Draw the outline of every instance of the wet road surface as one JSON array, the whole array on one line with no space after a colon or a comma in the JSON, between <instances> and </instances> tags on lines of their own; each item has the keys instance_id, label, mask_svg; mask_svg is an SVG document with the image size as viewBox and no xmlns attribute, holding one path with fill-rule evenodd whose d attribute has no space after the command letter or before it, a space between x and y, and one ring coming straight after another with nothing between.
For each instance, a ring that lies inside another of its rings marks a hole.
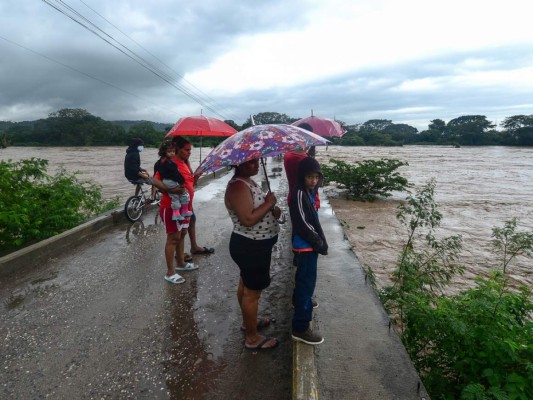
<instances>
[{"instance_id":1,"label":"wet road surface","mask_svg":"<svg viewBox=\"0 0 533 400\"><path fill-rule=\"evenodd\" d=\"M165 269L163 249L166 234L153 208L136 224L122 223L64 254L43 264L28 267L22 271L0 278L1 307L0 318L1 357L0 398L51 398L242 399L290 399L292 392L292 344L289 333L291 312L290 301L292 275L289 224L282 225L280 239L274 249L272 268L272 285L263 293L259 314L276 318L276 322L263 332L279 337L282 346L272 351L255 354L243 348L244 335L240 330L241 320L235 293L238 281L238 270L228 253L231 223L223 204L223 194L229 174L200 189L195 196L195 209L198 214L197 230L199 244L216 248L214 255L193 257L200 270L184 272L185 284L172 286L163 280ZM286 181L279 179L279 173L269 181L281 205L285 205ZM269 167L280 167L279 162L269 160Z\"/></svg>"}]
</instances>

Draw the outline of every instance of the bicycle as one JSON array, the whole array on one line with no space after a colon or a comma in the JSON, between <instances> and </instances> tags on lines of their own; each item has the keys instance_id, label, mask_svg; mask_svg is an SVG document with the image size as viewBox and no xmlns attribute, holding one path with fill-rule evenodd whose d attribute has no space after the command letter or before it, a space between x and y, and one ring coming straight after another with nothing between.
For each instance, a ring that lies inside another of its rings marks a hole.
<instances>
[{"instance_id":1,"label":"bicycle","mask_svg":"<svg viewBox=\"0 0 533 400\"><path fill-rule=\"evenodd\" d=\"M124 210L126 216L129 221L134 222L138 221L141 217L146 206L151 205L158 205L160 202L160 192L158 189L155 193L155 199L151 201L149 199L146 195L147 191L143 190L143 185L149 183L137 183L131 182L139 188L139 195L135 196L135 195L128 198L125 204Z\"/></svg>"}]
</instances>

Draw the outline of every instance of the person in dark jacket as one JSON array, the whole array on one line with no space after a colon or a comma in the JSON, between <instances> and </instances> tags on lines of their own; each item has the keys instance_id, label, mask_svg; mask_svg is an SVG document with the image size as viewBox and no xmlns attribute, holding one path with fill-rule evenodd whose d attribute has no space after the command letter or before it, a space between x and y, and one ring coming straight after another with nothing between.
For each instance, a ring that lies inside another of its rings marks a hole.
<instances>
[{"instance_id":1,"label":"person in dark jacket","mask_svg":"<svg viewBox=\"0 0 533 400\"><path fill-rule=\"evenodd\" d=\"M124 161L124 167L125 177L132 183L136 184L149 183L149 173L145 169L141 168L140 152L142 152L144 148L144 143L142 139L138 138L133 138L131 141L129 146L126 150L126 155ZM135 196L137 196L140 190L140 186L136 186L135 192Z\"/></svg>"},{"instance_id":2,"label":"person in dark jacket","mask_svg":"<svg viewBox=\"0 0 533 400\"><path fill-rule=\"evenodd\" d=\"M316 285L318 254L327 255L328 245L323 231L319 221L314 191L321 185L323 178L319 164L313 157L306 157L298 164L297 182L293 189L289 208L293 228L292 237L292 244L295 257L296 270L293 295L294 313L292 321L292 339L314 345L323 343L323 337L310 329L310 323L312 319L313 303L312 299Z\"/></svg>"}]
</instances>

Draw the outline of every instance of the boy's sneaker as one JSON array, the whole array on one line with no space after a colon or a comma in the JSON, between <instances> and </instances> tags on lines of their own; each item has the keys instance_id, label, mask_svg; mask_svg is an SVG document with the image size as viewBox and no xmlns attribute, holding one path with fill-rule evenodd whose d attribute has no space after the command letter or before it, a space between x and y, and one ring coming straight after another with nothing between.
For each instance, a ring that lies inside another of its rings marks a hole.
<instances>
[{"instance_id":1,"label":"boy's sneaker","mask_svg":"<svg viewBox=\"0 0 533 400\"><path fill-rule=\"evenodd\" d=\"M292 330L292 338L297 341L300 341L307 344L312 345L317 345L323 343L324 339L322 336L314 332L309 328L306 331L300 332Z\"/></svg>"},{"instance_id":2,"label":"boy's sneaker","mask_svg":"<svg viewBox=\"0 0 533 400\"><path fill-rule=\"evenodd\" d=\"M319 303L314 299L312 299L312 305L313 309L315 309L319 307ZM293 303L292 308L294 308L294 304Z\"/></svg>"}]
</instances>

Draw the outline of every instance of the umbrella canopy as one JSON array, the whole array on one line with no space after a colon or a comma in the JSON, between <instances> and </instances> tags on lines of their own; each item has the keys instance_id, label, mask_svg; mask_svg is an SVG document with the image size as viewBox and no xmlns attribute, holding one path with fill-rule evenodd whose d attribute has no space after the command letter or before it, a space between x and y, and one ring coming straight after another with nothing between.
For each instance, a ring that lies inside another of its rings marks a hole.
<instances>
[{"instance_id":1,"label":"umbrella canopy","mask_svg":"<svg viewBox=\"0 0 533 400\"><path fill-rule=\"evenodd\" d=\"M298 120L291 125L302 127L301 128L309 130L318 135L324 137L336 137L340 138L346 133L346 129L345 129L336 121L332 119L314 116L312 116Z\"/></svg>"},{"instance_id":2,"label":"umbrella canopy","mask_svg":"<svg viewBox=\"0 0 533 400\"><path fill-rule=\"evenodd\" d=\"M177 122L166 135L165 138L168 138L172 136L220 136L225 137L230 136L237 132L234 128L219 119L208 117L202 115L200 116L193 116L181 118Z\"/></svg>"},{"instance_id":3,"label":"umbrella canopy","mask_svg":"<svg viewBox=\"0 0 533 400\"><path fill-rule=\"evenodd\" d=\"M252 126L229 137L213 149L205 158L195 172L196 175L216 170L225 166L239 165L249 160L267 157L271 157L288 152L300 150L304 150L309 146L313 146L326 145L329 141L311 132L291 125L279 124L266 124Z\"/></svg>"}]
</instances>

